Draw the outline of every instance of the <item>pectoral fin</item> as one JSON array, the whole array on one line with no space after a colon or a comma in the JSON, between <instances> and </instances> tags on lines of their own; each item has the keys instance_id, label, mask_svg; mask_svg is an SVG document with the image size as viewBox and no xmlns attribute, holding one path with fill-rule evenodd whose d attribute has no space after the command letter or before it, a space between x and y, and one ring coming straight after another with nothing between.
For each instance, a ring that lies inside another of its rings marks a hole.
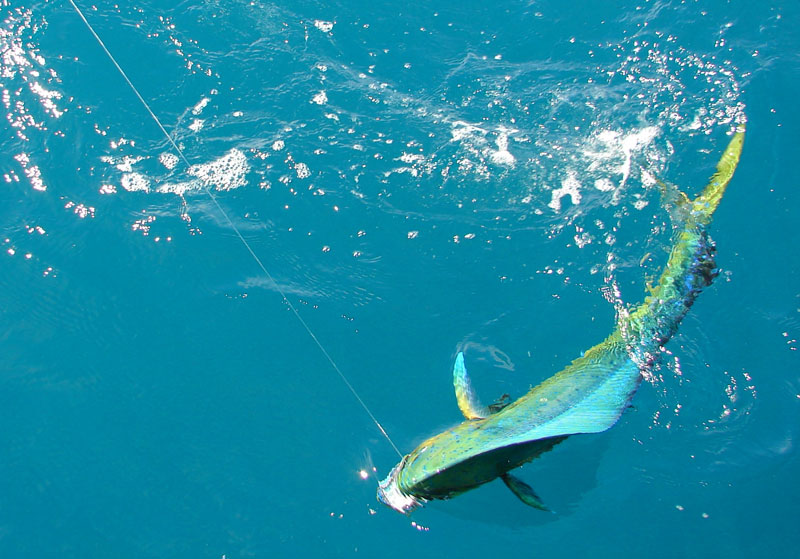
<instances>
[{"instance_id":1,"label":"pectoral fin","mask_svg":"<svg viewBox=\"0 0 800 559\"><path fill-rule=\"evenodd\" d=\"M471 383L466 371L464 360L463 352L458 352L454 366L453 379L458 406L466 419L481 419L489 416L489 411L483 406L480 403L472 388Z\"/></svg>"},{"instance_id":2,"label":"pectoral fin","mask_svg":"<svg viewBox=\"0 0 800 559\"><path fill-rule=\"evenodd\" d=\"M538 495L533 490L530 486L515 476L507 473L501 476L501 478L508 488L524 503L539 510L550 511L542 502Z\"/></svg>"},{"instance_id":3,"label":"pectoral fin","mask_svg":"<svg viewBox=\"0 0 800 559\"><path fill-rule=\"evenodd\" d=\"M497 413L509 405L511 402L509 394L504 394L493 403L488 406L489 413L493 414Z\"/></svg>"}]
</instances>

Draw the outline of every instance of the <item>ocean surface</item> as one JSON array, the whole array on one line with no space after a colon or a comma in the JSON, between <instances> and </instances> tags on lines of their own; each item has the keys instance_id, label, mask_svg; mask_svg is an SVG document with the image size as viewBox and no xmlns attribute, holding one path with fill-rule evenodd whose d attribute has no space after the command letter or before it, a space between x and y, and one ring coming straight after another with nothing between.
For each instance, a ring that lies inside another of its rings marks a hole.
<instances>
[{"instance_id":1,"label":"ocean surface","mask_svg":"<svg viewBox=\"0 0 800 559\"><path fill-rule=\"evenodd\" d=\"M795 557L800 540L800 461L794 443L800 432L800 183L797 179L800 72L800 3L789 1L363 2L155 1L78 3L90 24L162 124L163 132L67 0L1 2L0 257L0 557L363 557ZM637 304L666 261L673 225L659 198L659 180L696 194L704 186L737 123L748 122L743 158L712 225L720 276L703 292L619 423L606 433L573 437L519 471L554 513L531 510L498 482L403 516L375 501L376 485L399 460L377 420L402 454L461 418L452 390L452 361L462 349L478 392L487 403L505 393L517 398L609 334L618 308Z\"/></svg>"}]
</instances>

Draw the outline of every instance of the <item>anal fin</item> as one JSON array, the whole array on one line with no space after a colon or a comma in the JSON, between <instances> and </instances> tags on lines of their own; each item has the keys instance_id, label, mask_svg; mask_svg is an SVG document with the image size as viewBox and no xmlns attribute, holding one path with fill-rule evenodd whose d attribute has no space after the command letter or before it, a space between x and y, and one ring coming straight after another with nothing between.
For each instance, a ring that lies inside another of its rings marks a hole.
<instances>
[{"instance_id":1,"label":"anal fin","mask_svg":"<svg viewBox=\"0 0 800 559\"><path fill-rule=\"evenodd\" d=\"M507 473L501 476L501 478L508 488L525 504L540 510L551 512L550 509L545 506L539 497L530 486L515 476Z\"/></svg>"}]
</instances>

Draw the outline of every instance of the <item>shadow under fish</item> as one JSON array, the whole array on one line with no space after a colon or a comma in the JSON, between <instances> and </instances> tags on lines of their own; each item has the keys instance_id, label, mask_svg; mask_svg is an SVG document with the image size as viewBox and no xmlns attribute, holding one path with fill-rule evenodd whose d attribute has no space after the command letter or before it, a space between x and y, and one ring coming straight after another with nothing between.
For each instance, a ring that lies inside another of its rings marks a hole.
<instances>
[{"instance_id":1,"label":"shadow under fish","mask_svg":"<svg viewBox=\"0 0 800 559\"><path fill-rule=\"evenodd\" d=\"M710 284L718 273L714 261L715 247L707 232L712 217L738 164L744 141L743 125L734 135L717 165L717 170L701 194L694 201L672 186L660 182L664 203L675 225L674 242L668 262L657 284L643 302L630 312L621 312L614 332L601 343L591 348L560 372L549 378L512 403L502 399L490 407L481 406L472 389L462 353L458 354L454 368L454 383L458 406L467 420L425 441L403 459L378 486L378 500L405 514L432 499L447 499L491 481L499 477L522 502L537 509L548 510L530 486L509 472L548 451L571 435L603 432L615 424L640 385L642 374L654 365L661 356L662 348L675 333L680 322L702 289Z\"/></svg>"}]
</instances>

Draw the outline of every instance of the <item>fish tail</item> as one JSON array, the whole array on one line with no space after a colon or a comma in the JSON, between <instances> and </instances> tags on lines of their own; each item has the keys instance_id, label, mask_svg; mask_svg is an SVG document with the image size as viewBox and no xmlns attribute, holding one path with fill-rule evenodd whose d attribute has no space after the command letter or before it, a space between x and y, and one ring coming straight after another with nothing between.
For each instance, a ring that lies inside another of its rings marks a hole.
<instances>
[{"instance_id":1,"label":"fish tail","mask_svg":"<svg viewBox=\"0 0 800 559\"><path fill-rule=\"evenodd\" d=\"M744 127L734 134L717 165L715 173L701 194L691 202L685 195L678 197L677 207L683 208L688 206L682 227L678 230L667 264L655 288L651 289L651 295L631 313L620 316L620 330L632 349L638 346L637 355L656 355L656 346L662 346L675 332L679 323L701 290L710 284L718 272L714 259L715 245L706 232L712 217L739 162L744 140Z\"/></svg>"},{"instance_id":2,"label":"fish tail","mask_svg":"<svg viewBox=\"0 0 800 559\"><path fill-rule=\"evenodd\" d=\"M700 224L705 225L709 223L714 212L718 206L727 187L737 167L742 151L745 133L743 123L734 134L717 165L716 171L703 191L692 203L690 215Z\"/></svg>"}]
</instances>

